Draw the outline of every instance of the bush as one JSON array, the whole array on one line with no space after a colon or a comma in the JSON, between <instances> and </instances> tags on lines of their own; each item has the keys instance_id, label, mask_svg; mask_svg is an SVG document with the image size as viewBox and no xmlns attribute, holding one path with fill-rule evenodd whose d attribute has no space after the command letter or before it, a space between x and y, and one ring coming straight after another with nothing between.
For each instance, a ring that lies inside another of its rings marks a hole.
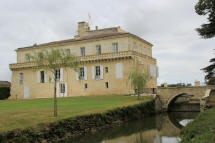
<instances>
[{"instance_id":1,"label":"bush","mask_svg":"<svg viewBox=\"0 0 215 143\"><path fill-rule=\"evenodd\" d=\"M10 87L0 87L0 100L8 99L9 96L10 98Z\"/></svg>"}]
</instances>

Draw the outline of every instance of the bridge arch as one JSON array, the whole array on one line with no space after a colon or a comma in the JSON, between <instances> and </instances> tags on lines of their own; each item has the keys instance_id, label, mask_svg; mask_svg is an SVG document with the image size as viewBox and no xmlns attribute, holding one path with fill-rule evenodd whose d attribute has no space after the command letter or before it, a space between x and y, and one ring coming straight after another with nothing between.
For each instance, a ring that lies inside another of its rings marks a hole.
<instances>
[{"instance_id":1,"label":"bridge arch","mask_svg":"<svg viewBox=\"0 0 215 143\"><path fill-rule=\"evenodd\" d=\"M174 105L174 103L179 97L183 97L184 98L184 102L187 102L185 101L189 102L190 98L191 98L196 95L191 95L187 93L180 93L178 94L177 94L173 96L170 97L167 102L166 106L166 110L169 111L170 111L171 104L172 105ZM199 110L200 108L200 104L199 105ZM200 99L199 102L200 103Z\"/></svg>"}]
</instances>

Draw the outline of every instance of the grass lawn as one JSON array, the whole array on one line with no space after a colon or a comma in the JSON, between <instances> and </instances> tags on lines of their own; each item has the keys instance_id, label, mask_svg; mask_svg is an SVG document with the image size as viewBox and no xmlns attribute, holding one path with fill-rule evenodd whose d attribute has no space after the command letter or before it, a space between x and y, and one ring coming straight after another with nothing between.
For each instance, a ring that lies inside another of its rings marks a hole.
<instances>
[{"instance_id":1,"label":"grass lawn","mask_svg":"<svg viewBox=\"0 0 215 143\"><path fill-rule=\"evenodd\" d=\"M84 115L92 113L101 113L114 108L126 106L148 101L152 99L152 97L141 97L140 100L137 100L137 97L130 96L116 95L108 95L104 96L93 96L62 98L58 98L58 117L56 118L53 117L53 99L42 99L20 100L0 100L0 132L4 132L18 128L32 127L40 123L51 122L58 120L63 119L70 117L74 117L80 115Z\"/></svg>"},{"instance_id":2,"label":"grass lawn","mask_svg":"<svg viewBox=\"0 0 215 143\"><path fill-rule=\"evenodd\" d=\"M201 112L194 120L194 121L190 123L185 127L184 127L181 132L182 142L180 143L215 143L215 108L211 108L213 109L206 110L205 112Z\"/></svg>"}]
</instances>

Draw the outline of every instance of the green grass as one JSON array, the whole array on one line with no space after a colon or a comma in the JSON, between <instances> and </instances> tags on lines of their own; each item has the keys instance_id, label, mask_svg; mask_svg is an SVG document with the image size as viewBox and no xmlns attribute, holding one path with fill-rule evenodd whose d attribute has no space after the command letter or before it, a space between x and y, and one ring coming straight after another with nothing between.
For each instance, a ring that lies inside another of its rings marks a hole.
<instances>
[{"instance_id":1,"label":"green grass","mask_svg":"<svg viewBox=\"0 0 215 143\"><path fill-rule=\"evenodd\" d=\"M192 122L182 129L181 133L181 137L182 139L181 143L215 143L215 108L213 108L211 109L201 113L195 118L193 122Z\"/></svg>"},{"instance_id":2,"label":"green grass","mask_svg":"<svg viewBox=\"0 0 215 143\"><path fill-rule=\"evenodd\" d=\"M94 113L101 113L115 108L120 107L137 104L141 102L145 102L151 100L151 97L143 97L139 100L137 100L137 97L128 96L120 95L108 95L104 96L92 96L78 97L62 98L58 98L58 117L56 118L53 117L53 99L43 99L21 100L0 100L0 132L4 132L18 128L23 128L36 126L37 124L51 122L67 118L72 117Z\"/></svg>"}]
</instances>

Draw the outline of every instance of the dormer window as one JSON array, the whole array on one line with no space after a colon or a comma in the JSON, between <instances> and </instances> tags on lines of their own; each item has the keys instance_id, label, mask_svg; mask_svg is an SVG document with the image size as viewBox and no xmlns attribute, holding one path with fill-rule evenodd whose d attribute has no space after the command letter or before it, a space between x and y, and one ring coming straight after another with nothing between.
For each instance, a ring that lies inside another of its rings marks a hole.
<instances>
[{"instance_id":1,"label":"dormer window","mask_svg":"<svg viewBox=\"0 0 215 143\"><path fill-rule=\"evenodd\" d=\"M81 56L85 56L85 47L82 47L81 50Z\"/></svg>"},{"instance_id":2,"label":"dormer window","mask_svg":"<svg viewBox=\"0 0 215 143\"><path fill-rule=\"evenodd\" d=\"M113 43L113 47L114 53L118 53L118 43Z\"/></svg>"},{"instance_id":3,"label":"dormer window","mask_svg":"<svg viewBox=\"0 0 215 143\"><path fill-rule=\"evenodd\" d=\"M101 55L101 45L97 45L97 47L96 45L97 55Z\"/></svg>"}]
</instances>

